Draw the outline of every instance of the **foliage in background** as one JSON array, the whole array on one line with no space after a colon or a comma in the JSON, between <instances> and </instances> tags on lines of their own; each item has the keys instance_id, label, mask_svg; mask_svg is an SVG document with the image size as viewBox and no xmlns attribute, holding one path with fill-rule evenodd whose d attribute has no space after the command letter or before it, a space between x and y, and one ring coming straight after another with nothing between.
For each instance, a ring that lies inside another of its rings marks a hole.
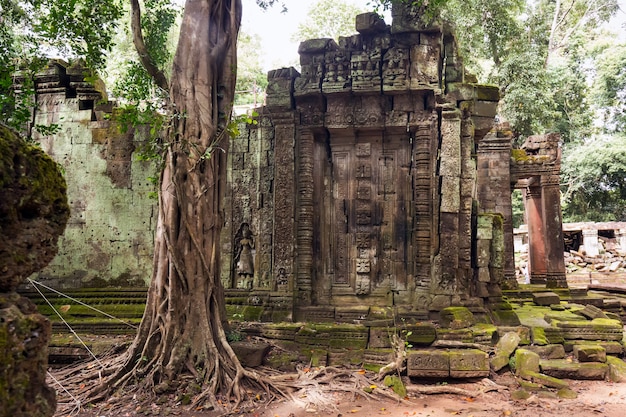
<instances>
[{"instance_id":1,"label":"foliage in background","mask_svg":"<svg viewBox=\"0 0 626 417\"><path fill-rule=\"evenodd\" d=\"M250 35L244 32L240 32L238 42L238 57L237 80L235 101L235 105L256 105L255 107L262 104L265 91L268 84L266 73L262 70L260 50L261 52L261 42L258 35Z\"/></svg>"},{"instance_id":2,"label":"foliage in background","mask_svg":"<svg viewBox=\"0 0 626 417\"><path fill-rule=\"evenodd\" d=\"M562 167L562 174L565 184L563 198L565 203L563 209L565 218L570 221L624 221L626 217L626 136L623 132L608 136L598 137L591 141L575 147L574 152L567 152Z\"/></svg>"},{"instance_id":3,"label":"foliage in background","mask_svg":"<svg viewBox=\"0 0 626 417\"><path fill-rule=\"evenodd\" d=\"M292 36L292 41L302 41L310 39L325 38L331 38L337 41L340 36L350 36L356 33L355 24L355 15L369 11L366 9L344 0L319 0L310 6L307 15L306 20L298 25L296 32Z\"/></svg>"}]
</instances>

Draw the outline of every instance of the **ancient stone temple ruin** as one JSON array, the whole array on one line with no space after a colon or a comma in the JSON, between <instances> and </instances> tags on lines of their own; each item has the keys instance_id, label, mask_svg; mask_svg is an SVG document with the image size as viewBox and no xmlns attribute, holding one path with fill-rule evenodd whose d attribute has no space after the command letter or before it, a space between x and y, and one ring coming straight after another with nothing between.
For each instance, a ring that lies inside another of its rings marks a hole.
<instances>
[{"instance_id":1,"label":"ancient stone temple ruin","mask_svg":"<svg viewBox=\"0 0 626 417\"><path fill-rule=\"evenodd\" d=\"M395 5L392 24L388 27L374 12L356 16L357 35L338 39L313 39L300 44L301 74L291 67L270 71L266 105L258 110L258 124L249 126L232 142L229 157L229 189L226 201L226 221L222 242L222 279L231 303L249 303L261 307L276 320L293 310L295 320L332 320L360 306L393 306L416 312L438 311L451 305L482 306L499 301L502 286L515 286L511 213L511 136L503 132L490 134L499 98L498 87L477 84L464 70L453 33L443 24L423 24L412 7ZM525 178L520 167L514 180Z\"/></svg>"},{"instance_id":2,"label":"ancient stone temple ruin","mask_svg":"<svg viewBox=\"0 0 626 417\"><path fill-rule=\"evenodd\" d=\"M228 185L224 200L225 221L221 241L221 274L231 315L247 306L246 320L348 321L365 316L372 307L389 307L420 318L437 318L436 313L449 306L468 306L476 312L501 308L501 290L516 287L511 200L513 188L525 189L527 219L529 223L531 282L552 287L566 287L558 183L560 160L557 135L532 136L522 149L511 149L512 135L504 126L493 126L500 93L497 87L478 84L475 78L465 72L452 29L439 22L424 24L412 7L395 5L391 27L372 12L355 17L358 34L335 41L328 39L305 40L300 46L301 73L291 67L270 71L266 105L257 110L256 124L241 127L241 135L231 140L228 162ZM115 104L106 100L103 90L88 82L80 65L55 60L35 79L38 105L33 119L40 124L58 123L61 130L48 136L34 135L46 152L65 168L72 214L55 260L34 278L59 288L143 287L150 279L156 201L147 198L154 189L148 177L156 175L154 166L136 157L146 138L144 129L120 131L115 121Z\"/></svg>"}]
</instances>

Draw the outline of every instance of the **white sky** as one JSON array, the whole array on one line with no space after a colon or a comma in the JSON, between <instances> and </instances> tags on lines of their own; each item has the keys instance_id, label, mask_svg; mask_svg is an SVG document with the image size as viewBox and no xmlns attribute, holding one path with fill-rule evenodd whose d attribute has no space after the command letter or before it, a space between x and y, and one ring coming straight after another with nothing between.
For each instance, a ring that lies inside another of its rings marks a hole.
<instances>
[{"instance_id":1,"label":"white sky","mask_svg":"<svg viewBox=\"0 0 626 417\"><path fill-rule=\"evenodd\" d=\"M249 34L258 34L261 38L264 59L262 63L264 71L296 65L299 60L297 50L300 43L289 40L297 29L298 24L306 19L307 12L310 6L316 3L316 0L283 0L289 10L282 14L280 5L276 5L267 11L261 10L256 4L255 0L242 0L243 10L242 30ZM608 26L612 30L618 34L618 38L622 41L626 38L626 29L623 25L626 21L626 0L619 0L618 3L621 9L612 20ZM368 3L372 0L345 0L349 3L352 3L368 9ZM390 17L386 17L387 23L390 23Z\"/></svg>"},{"instance_id":2,"label":"white sky","mask_svg":"<svg viewBox=\"0 0 626 417\"><path fill-rule=\"evenodd\" d=\"M310 6L317 2L312 0L284 0L289 11L282 13L280 5L276 5L267 11L261 10L256 4L255 0L242 0L243 8L242 30L249 34L258 34L261 38L264 60L263 64L263 71L291 66L299 62L297 50L300 43L289 40L296 31L299 23L305 20ZM356 4L367 9L368 0L346 0L346 2Z\"/></svg>"}]
</instances>

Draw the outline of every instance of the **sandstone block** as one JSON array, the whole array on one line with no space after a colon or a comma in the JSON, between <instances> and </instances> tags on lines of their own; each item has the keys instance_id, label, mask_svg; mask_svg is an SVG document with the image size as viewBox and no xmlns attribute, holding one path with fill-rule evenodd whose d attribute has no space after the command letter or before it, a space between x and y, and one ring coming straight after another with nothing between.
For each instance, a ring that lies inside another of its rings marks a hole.
<instances>
[{"instance_id":1,"label":"sandstone block","mask_svg":"<svg viewBox=\"0 0 626 417\"><path fill-rule=\"evenodd\" d=\"M410 352L407 358L407 374L411 377L441 377L445 378L450 376L450 356L447 351L439 350L416 350Z\"/></svg>"},{"instance_id":2,"label":"sandstone block","mask_svg":"<svg viewBox=\"0 0 626 417\"><path fill-rule=\"evenodd\" d=\"M593 305L589 304L587 304L583 309L578 311L577 313L591 320L595 319L596 318L602 318L606 319L609 318L601 309Z\"/></svg>"},{"instance_id":3,"label":"sandstone block","mask_svg":"<svg viewBox=\"0 0 626 417\"><path fill-rule=\"evenodd\" d=\"M626 382L626 363L621 359L611 356L606 357L609 368L609 380L613 382Z\"/></svg>"},{"instance_id":4,"label":"sandstone block","mask_svg":"<svg viewBox=\"0 0 626 417\"><path fill-rule=\"evenodd\" d=\"M576 359L580 362L599 362L603 363L606 362L606 350L602 346L598 345L593 345L574 345L573 350L574 355Z\"/></svg>"},{"instance_id":5,"label":"sandstone block","mask_svg":"<svg viewBox=\"0 0 626 417\"><path fill-rule=\"evenodd\" d=\"M547 375L557 378L563 378L579 380L604 380L608 374L608 365L604 363L598 363L592 362L580 363L570 362L566 360L556 359L558 360L542 360L540 364L541 372Z\"/></svg>"},{"instance_id":6,"label":"sandstone block","mask_svg":"<svg viewBox=\"0 0 626 417\"><path fill-rule=\"evenodd\" d=\"M515 374L524 378L530 372L539 372L540 368L540 359L539 355L529 350L525 349L517 349L515 352Z\"/></svg>"},{"instance_id":7,"label":"sandstone block","mask_svg":"<svg viewBox=\"0 0 626 417\"><path fill-rule=\"evenodd\" d=\"M436 328L431 324L426 323L422 324L410 325L406 327L406 331L405 336L406 341L413 345L430 345L436 340L437 336Z\"/></svg>"},{"instance_id":8,"label":"sandstone block","mask_svg":"<svg viewBox=\"0 0 626 417\"><path fill-rule=\"evenodd\" d=\"M468 308L464 307L449 307L444 309L440 313L440 324L444 327L448 327L454 329L461 329L470 327L475 324L475 320L473 314Z\"/></svg>"},{"instance_id":9,"label":"sandstone block","mask_svg":"<svg viewBox=\"0 0 626 417\"><path fill-rule=\"evenodd\" d=\"M488 355L483 351L476 349L460 349L456 350L451 350L449 354L450 370L450 376L454 378L466 378L485 377L489 376L490 367L489 366Z\"/></svg>"},{"instance_id":10,"label":"sandstone block","mask_svg":"<svg viewBox=\"0 0 626 417\"><path fill-rule=\"evenodd\" d=\"M566 354L563 344L547 344L549 345L539 346L533 345L525 347L525 348L538 354L541 359L564 359Z\"/></svg>"},{"instance_id":11,"label":"sandstone block","mask_svg":"<svg viewBox=\"0 0 626 417\"><path fill-rule=\"evenodd\" d=\"M494 357L490 361L491 368L498 371L505 367L509 362L510 355L516 350L519 344L520 340L520 336L516 333L512 332L508 332L502 336L496 345L495 349L496 353Z\"/></svg>"},{"instance_id":12,"label":"sandstone block","mask_svg":"<svg viewBox=\"0 0 626 417\"><path fill-rule=\"evenodd\" d=\"M559 389L567 388L569 387L568 383L560 379L551 376L536 372L529 372L526 374L526 378L535 383L540 384L544 386Z\"/></svg>"},{"instance_id":13,"label":"sandstone block","mask_svg":"<svg viewBox=\"0 0 626 417\"><path fill-rule=\"evenodd\" d=\"M560 297L556 293L552 292L535 292L537 293L532 293L533 301L536 304L540 306L549 306L553 304L560 304Z\"/></svg>"}]
</instances>

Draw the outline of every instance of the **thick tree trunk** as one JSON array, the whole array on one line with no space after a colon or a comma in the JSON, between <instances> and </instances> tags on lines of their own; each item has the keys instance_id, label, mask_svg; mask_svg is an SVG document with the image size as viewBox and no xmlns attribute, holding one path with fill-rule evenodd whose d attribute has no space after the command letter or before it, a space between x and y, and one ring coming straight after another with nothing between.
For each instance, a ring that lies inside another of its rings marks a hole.
<instances>
[{"instance_id":1,"label":"thick tree trunk","mask_svg":"<svg viewBox=\"0 0 626 417\"><path fill-rule=\"evenodd\" d=\"M242 392L239 382L250 373L243 369L227 342L223 326L225 319L224 299L219 270L219 239L223 218L221 210L228 142L226 128L232 107L236 74L236 42L241 16L241 0L187 0L172 75L170 94L174 116L169 138L170 142L161 178L158 222L155 239L154 270L145 313L136 338L130 349L125 364L113 379L112 388L119 387L130 381L139 381L145 387L152 387L157 393L176 388L179 373L192 373L206 390L197 399L214 399L218 393L239 400Z\"/></svg>"}]
</instances>

